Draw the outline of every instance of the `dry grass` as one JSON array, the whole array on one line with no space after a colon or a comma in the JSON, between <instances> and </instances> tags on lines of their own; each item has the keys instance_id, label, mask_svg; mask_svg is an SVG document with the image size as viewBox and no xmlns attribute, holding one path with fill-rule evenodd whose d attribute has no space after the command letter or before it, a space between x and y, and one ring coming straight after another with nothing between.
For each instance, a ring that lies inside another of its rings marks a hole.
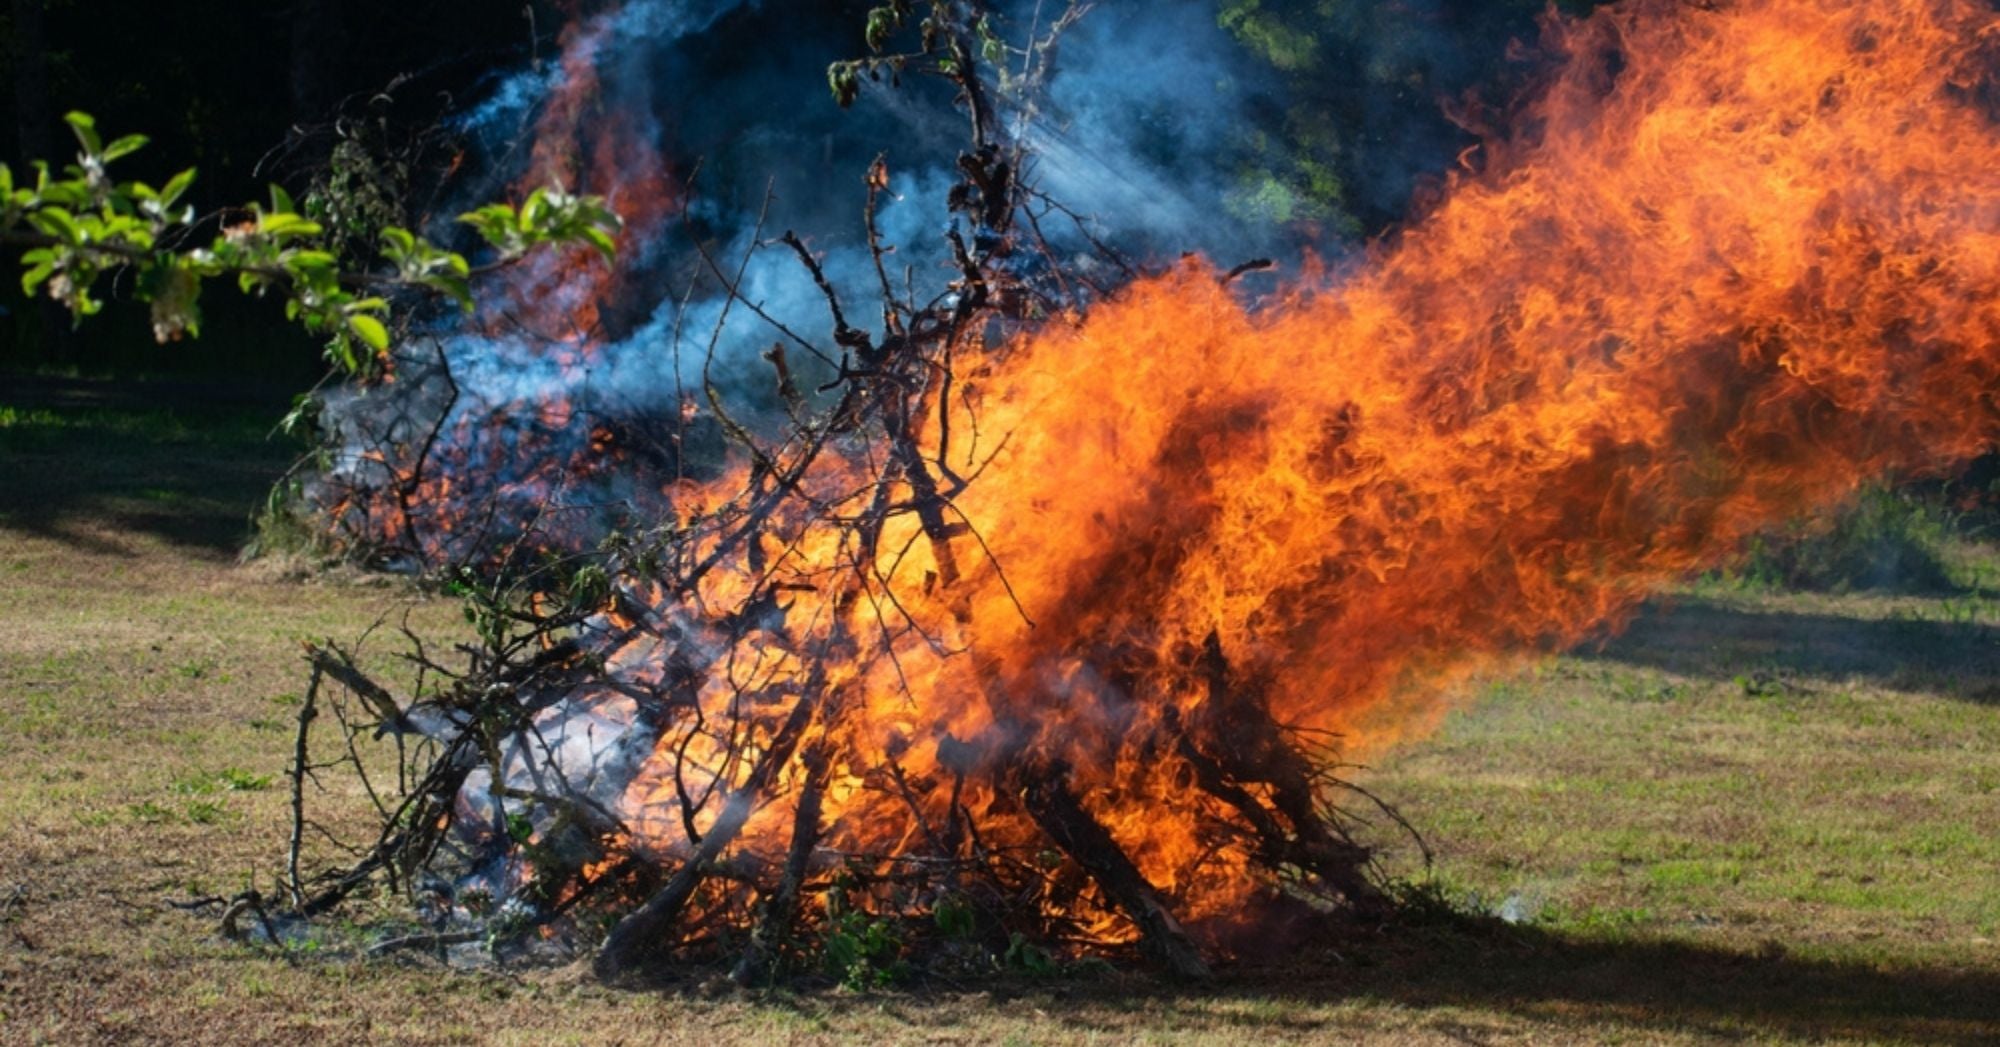
<instances>
[{"instance_id":1,"label":"dry grass","mask_svg":"<svg viewBox=\"0 0 2000 1047\"><path fill-rule=\"evenodd\" d=\"M2 1042L946 1042L1704 1042L1710 1040L1976 1042L2000 1041L2000 617L1977 591L1929 597L1786 595L1715 586L1688 592L1614 643L1485 686L1430 739L1381 762L1368 783L1401 803L1438 849L1437 885L1461 914L1413 912L1402 927L1247 964L1211 988L1188 991L1132 974L867 995L749 996L604 990L569 970L503 975L240 950L166 902L268 882L282 847L286 761L304 637L353 637L386 612L446 631L457 612L392 586L349 579L300 582L233 560L250 512L284 455L258 441L258 421L62 403L0 407L0 1017ZM1520 922L1463 917L1481 907Z\"/></svg>"}]
</instances>

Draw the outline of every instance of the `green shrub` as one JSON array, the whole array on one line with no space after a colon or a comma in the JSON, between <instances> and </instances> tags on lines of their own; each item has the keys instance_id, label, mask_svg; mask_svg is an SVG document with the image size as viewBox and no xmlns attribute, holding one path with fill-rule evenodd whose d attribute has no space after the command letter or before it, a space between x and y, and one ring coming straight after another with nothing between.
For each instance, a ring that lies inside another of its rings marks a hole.
<instances>
[{"instance_id":1,"label":"green shrub","mask_svg":"<svg viewBox=\"0 0 2000 1047\"><path fill-rule=\"evenodd\" d=\"M1803 520L1754 538L1737 576L1753 585L1814 591L1867 590L1924 593L1951 591L1956 588L1941 554L1956 525L1950 514L1935 501L1914 493L1877 487L1869 489L1830 520Z\"/></svg>"}]
</instances>

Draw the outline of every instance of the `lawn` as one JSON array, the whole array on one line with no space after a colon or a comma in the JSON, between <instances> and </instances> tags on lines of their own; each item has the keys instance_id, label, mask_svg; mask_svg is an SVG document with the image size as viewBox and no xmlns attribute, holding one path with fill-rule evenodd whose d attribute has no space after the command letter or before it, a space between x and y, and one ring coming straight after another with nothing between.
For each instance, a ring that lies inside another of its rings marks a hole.
<instances>
[{"instance_id":1,"label":"lawn","mask_svg":"<svg viewBox=\"0 0 2000 1047\"><path fill-rule=\"evenodd\" d=\"M169 903L267 883L282 854L287 802L282 782L303 675L300 640L356 637L385 616L443 636L461 622L454 607L383 579L237 562L252 512L289 453L263 437L276 410L72 384L0 391L0 912L0 1042L964 1042L1417 1042L2000 1042L2000 598L1981 586L2000 569L2000 551L1960 540L1949 549L1955 585L1921 595L1798 593L1709 581L1666 596L1617 639L1470 683L1433 735L1378 758L1359 780L1400 806L1437 855L1428 874L1406 844L1393 863L1450 905L1410 912L1396 927L1234 966L1212 986L1189 990L1128 971L872 993L744 994L679 983L658 991L604 989L574 969L454 973L425 963L247 950Z\"/></svg>"}]
</instances>

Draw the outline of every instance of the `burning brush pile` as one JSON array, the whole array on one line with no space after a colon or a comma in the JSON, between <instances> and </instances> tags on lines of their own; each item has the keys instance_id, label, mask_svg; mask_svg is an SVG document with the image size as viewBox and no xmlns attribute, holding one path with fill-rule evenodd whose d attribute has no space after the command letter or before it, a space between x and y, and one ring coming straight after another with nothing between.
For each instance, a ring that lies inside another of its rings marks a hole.
<instances>
[{"instance_id":1,"label":"burning brush pile","mask_svg":"<svg viewBox=\"0 0 2000 1047\"><path fill-rule=\"evenodd\" d=\"M298 766L364 768L382 826L352 864L312 874L304 774L284 907L308 918L381 887L413 897L429 926L406 942L595 950L600 974L655 961L717 965L748 981L836 959L849 972L962 958L1134 951L1166 971L1194 977L1265 929L1389 904L1356 827L1383 812L1337 776L1345 760L1424 729L1452 675L1514 652L1571 644L1619 623L1649 591L1730 557L1762 527L1839 504L1870 477L1949 470L1992 444L2000 408L2000 17L1975 0L1740 0L1708 6L1645 0L1546 25L1544 81L1496 123L1426 212L1355 259L1272 284L1192 258L1149 272L1047 234L1054 206L1033 184L1032 134L981 61L979 5L936 4L920 60L949 77L972 136L955 163L940 294L917 301L881 228L893 176L878 162L853 182L868 232L857 285L803 239L758 227L735 254L700 253L723 298L673 313L694 377L640 422L604 427L586 401L520 399L517 432L449 407L454 332L426 351L442 361L425 420L383 430L370 510L333 502L336 521L418 521L378 537L457 562L479 639L445 654L410 638L419 681L395 694L334 645L314 649ZM578 317L615 278L536 271L506 291L543 322ZM763 319L762 407L741 407L718 376L725 329ZM749 281L774 256L808 290L818 326L784 321ZM534 363L587 367L600 347L585 321L540 343ZM592 89L586 60L614 20L573 30L566 90ZM693 210L679 190L629 224L628 241ZM564 530L546 514L611 503L619 520ZM537 480L533 515L505 496L539 468L588 482ZM589 433L546 460L541 433ZM550 103L544 124L591 108Z\"/></svg>"}]
</instances>

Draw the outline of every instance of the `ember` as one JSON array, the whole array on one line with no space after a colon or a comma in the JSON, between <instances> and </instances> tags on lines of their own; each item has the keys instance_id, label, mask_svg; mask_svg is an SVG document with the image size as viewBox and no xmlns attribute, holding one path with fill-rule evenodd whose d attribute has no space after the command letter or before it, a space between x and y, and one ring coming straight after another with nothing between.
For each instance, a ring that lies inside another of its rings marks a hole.
<instances>
[{"instance_id":1,"label":"ember","mask_svg":"<svg viewBox=\"0 0 2000 1047\"><path fill-rule=\"evenodd\" d=\"M856 912L933 928L968 910L977 935L1086 949L1134 944L1169 971L1199 975L1245 920L1384 904L1334 771L1345 761L1426 728L1449 676L1506 653L1572 643L1622 621L1649 591L1730 557L1762 526L1839 504L1870 476L1943 472L1990 446L2000 419L2000 135L1993 106L2000 17L1973 0L1745 0L1712 8L1649 0L1546 26L1552 70L1423 215L1349 264L1313 268L1267 300L1198 259L1134 281L1106 299L1052 289L1019 216L1028 192L983 82L960 73L976 133L956 200L979 234L953 242L957 281L936 303L906 301L883 274L881 329L855 329L803 243L786 240L829 301L839 372L820 400L790 394L792 423L776 433L739 423L712 385L698 410L729 448L719 476L686 475L645 506L664 518L537 614L511 610L496 588L478 653L395 714L430 738L405 806L369 862L307 904L323 908L376 868L445 876L452 919L470 920L469 891L513 899L532 923L591 908L619 917L598 955L606 973L658 955L724 955L747 978L783 959L800 926L825 926ZM535 403L541 426L584 424L575 404ZM320 650L315 671L354 680L342 654ZM601 427L586 447L631 447L628 431ZM527 432L495 456L536 454Z\"/></svg>"}]
</instances>

